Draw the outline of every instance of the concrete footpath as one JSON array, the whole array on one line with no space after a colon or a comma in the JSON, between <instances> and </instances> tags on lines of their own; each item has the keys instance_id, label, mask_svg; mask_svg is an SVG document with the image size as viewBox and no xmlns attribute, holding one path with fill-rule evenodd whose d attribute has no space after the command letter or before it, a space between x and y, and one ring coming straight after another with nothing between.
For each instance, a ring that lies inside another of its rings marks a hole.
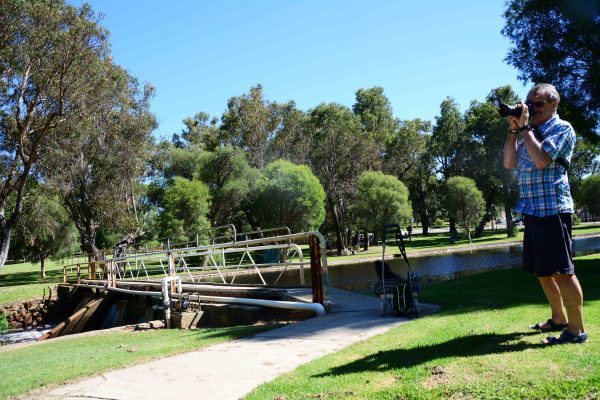
<instances>
[{"instance_id":1,"label":"concrete footpath","mask_svg":"<svg viewBox=\"0 0 600 400\"><path fill-rule=\"evenodd\" d=\"M30 394L30 398L41 399L92 399L113 400L195 398L210 400L240 399L257 386L312 360L334 352L359 341L384 332L407 321L389 314L380 317L378 299L332 288L333 309L324 316L285 326L281 328L190 352L110 372L91 378L58 387L46 392L37 391ZM422 306L421 310L426 314L436 311L434 306Z\"/></svg>"}]
</instances>

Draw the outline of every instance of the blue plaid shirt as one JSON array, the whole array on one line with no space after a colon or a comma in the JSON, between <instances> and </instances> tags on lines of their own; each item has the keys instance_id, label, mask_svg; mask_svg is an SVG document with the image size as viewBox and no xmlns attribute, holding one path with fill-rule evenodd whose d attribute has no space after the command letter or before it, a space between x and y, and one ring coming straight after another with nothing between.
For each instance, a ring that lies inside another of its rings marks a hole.
<instances>
[{"instance_id":1,"label":"blue plaid shirt","mask_svg":"<svg viewBox=\"0 0 600 400\"><path fill-rule=\"evenodd\" d=\"M520 139L517 146L518 159L517 177L520 197L514 211L534 216L543 217L560 213L573 213L573 201L571 196L567 173L564 167L553 161L543 169L538 169L526 150L523 139ZM572 126L555 115L548 121L538 128L543 138L541 143L543 148L553 160L562 157L570 163L576 139Z\"/></svg>"}]
</instances>

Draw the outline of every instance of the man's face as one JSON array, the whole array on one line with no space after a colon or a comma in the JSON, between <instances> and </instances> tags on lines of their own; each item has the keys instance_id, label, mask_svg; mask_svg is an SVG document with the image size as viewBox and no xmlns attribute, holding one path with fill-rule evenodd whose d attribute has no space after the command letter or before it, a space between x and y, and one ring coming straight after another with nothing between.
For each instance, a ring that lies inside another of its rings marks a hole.
<instances>
[{"instance_id":1,"label":"man's face","mask_svg":"<svg viewBox=\"0 0 600 400\"><path fill-rule=\"evenodd\" d=\"M533 118L533 122L537 125L541 125L550 119L551 119L555 112L558 104L556 100L550 101L545 94L529 93L527 100L534 104L535 110L535 114ZM531 115L531 110L529 114Z\"/></svg>"}]
</instances>

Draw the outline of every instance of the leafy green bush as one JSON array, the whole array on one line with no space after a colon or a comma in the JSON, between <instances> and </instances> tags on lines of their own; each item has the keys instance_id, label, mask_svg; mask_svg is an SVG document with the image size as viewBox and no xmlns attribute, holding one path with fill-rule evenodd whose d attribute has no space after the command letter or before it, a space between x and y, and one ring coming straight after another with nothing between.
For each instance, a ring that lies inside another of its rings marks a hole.
<instances>
[{"instance_id":1,"label":"leafy green bush","mask_svg":"<svg viewBox=\"0 0 600 400\"><path fill-rule=\"evenodd\" d=\"M573 214L573 226L578 225L581 223L581 217L579 215L575 214Z\"/></svg>"},{"instance_id":2,"label":"leafy green bush","mask_svg":"<svg viewBox=\"0 0 600 400\"><path fill-rule=\"evenodd\" d=\"M513 223L510 229L507 229L507 236L510 237L515 237L517 236L519 232L519 228L517 224L515 223L514 225Z\"/></svg>"},{"instance_id":3,"label":"leafy green bush","mask_svg":"<svg viewBox=\"0 0 600 400\"><path fill-rule=\"evenodd\" d=\"M413 213L406 186L394 176L375 171L367 171L360 174L357 185L357 193L355 202L351 208L353 213L358 217L362 227L375 231L379 230L383 224L390 223L398 223L403 227L407 226Z\"/></svg>"},{"instance_id":4,"label":"leafy green bush","mask_svg":"<svg viewBox=\"0 0 600 400\"><path fill-rule=\"evenodd\" d=\"M475 181L469 178L460 176L456 176L447 180L445 185L446 193L446 206L451 217L455 218L457 225L466 233L469 243L472 243L471 235L471 231L479 224L483 217L485 212L485 201L482 193L477 187Z\"/></svg>"},{"instance_id":5,"label":"leafy green bush","mask_svg":"<svg viewBox=\"0 0 600 400\"><path fill-rule=\"evenodd\" d=\"M269 164L266 168L264 174L257 182L251 208L259 222L261 227L271 227L288 226L292 232L299 232L318 229L325 219L325 192L318 179L307 166L297 165L285 160L278 160Z\"/></svg>"},{"instance_id":6,"label":"leafy green bush","mask_svg":"<svg viewBox=\"0 0 600 400\"><path fill-rule=\"evenodd\" d=\"M595 175L591 175L585 178L582 182L581 188L578 194L577 199L580 204L592 214L596 215L600 214L600 202L597 201L600 196L600 173Z\"/></svg>"},{"instance_id":7,"label":"leafy green bush","mask_svg":"<svg viewBox=\"0 0 600 400\"><path fill-rule=\"evenodd\" d=\"M2 314L4 313L0 314L0 331L8 329L9 326L6 314Z\"/></svg>"}]
</instances>

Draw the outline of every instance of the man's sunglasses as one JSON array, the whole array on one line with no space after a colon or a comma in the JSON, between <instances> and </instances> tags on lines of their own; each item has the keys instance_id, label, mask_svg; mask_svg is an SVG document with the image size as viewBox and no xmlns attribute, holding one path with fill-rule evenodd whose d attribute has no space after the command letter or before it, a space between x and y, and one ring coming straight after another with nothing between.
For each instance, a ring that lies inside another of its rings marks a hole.
<instances>
[{"instance_id":1,"label":"man's sunglasses","mask_svg":"<svg viewBox=\"0 0 600 400\"><path fill-rule=\"evenodd\" d=\"M545 105L543 104L550 102L548 101L538 101L536 102L528 102L528 104L532 104L533 105L537 108L541 108Z\"/></svg>"}]
</instances>

